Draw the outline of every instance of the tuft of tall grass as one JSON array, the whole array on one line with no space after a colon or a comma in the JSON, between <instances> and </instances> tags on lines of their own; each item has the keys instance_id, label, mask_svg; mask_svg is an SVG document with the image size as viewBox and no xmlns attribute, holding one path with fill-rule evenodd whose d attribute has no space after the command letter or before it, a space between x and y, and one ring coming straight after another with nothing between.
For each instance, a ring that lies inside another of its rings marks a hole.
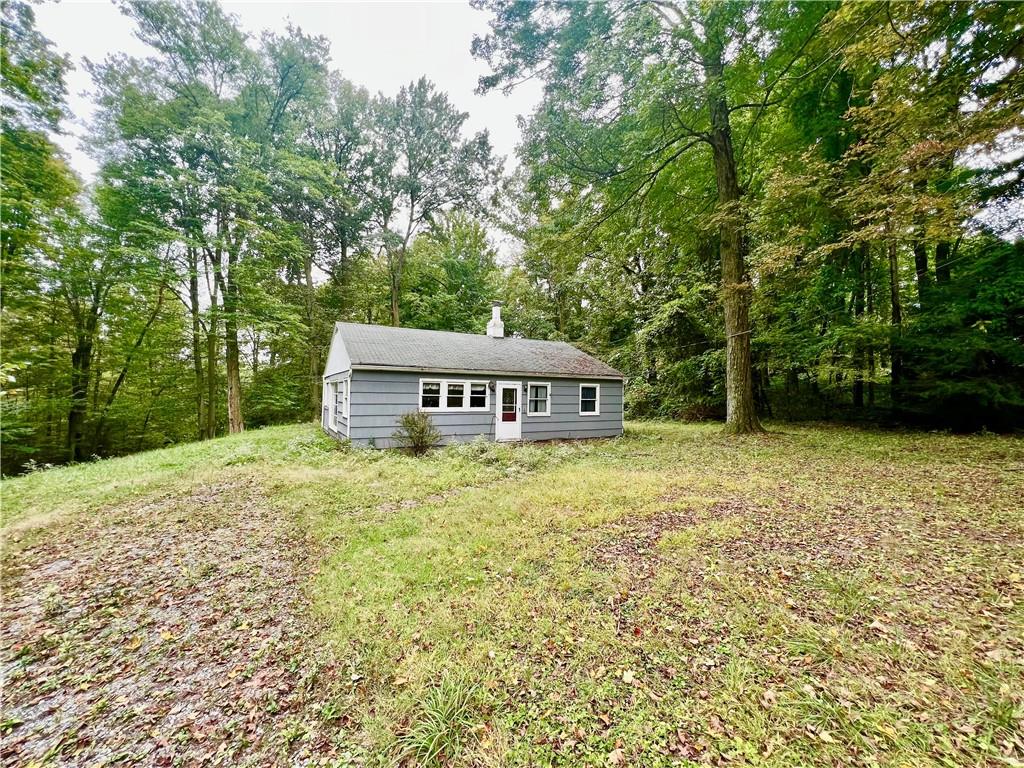
<instances>
[{"instance_id":1,"label":"tuft of tall grass","mask_svg":"<svg viewBox=\"0 0 1024 768\"><path fill-rule=\"evenodd\" d=\"M410 762L423 768L444 765L456 760L468 741L474 724L475 706L477 694L476 687L446 674L438 684L428 691L409 729L399 737L399 762Z\"/></svg>"}]
</instances>

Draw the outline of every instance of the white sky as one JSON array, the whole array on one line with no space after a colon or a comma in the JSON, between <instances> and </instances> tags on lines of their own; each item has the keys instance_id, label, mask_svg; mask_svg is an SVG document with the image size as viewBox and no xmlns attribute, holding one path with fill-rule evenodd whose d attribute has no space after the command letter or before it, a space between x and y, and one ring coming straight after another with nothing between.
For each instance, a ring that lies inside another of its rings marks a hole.
<instances>
[{"instance_id":1,"label":"white sky","mask_svg":"<svg viewBox=\"0 0 1024 768\"><path fill-rule=\"evenodd\" d=\"M515 165L514 148L520 136L516 116L529 114L541 97L539 83L525 83L508 96L496 91L482 97L474 93L479 75L486 73L486 65L470 56L472 35L486 33L488 14L471 9L467 2L342 2L338 0L291 2L222 2L225 9L239 17L243 29L255 35L264 30L283 31L288 20L308 33L325 35L331 44L332 68L339 69L346 78L375 92L394 94L401 86L425 75L446 92L458 108L470 114L465 127L469 133L487 128L497 154L507 157L506 170ZM86 181L91 181L98 167L78 144L94 111L91 78L81 65L83 58L98 62L117 52L143 58L149 50L133 36L134 24L109 2L94 0L65 0L35 6L38 30L52 40L58 52L69 55L76 68L67 77L69 109L76 119L64 126L68 133L57 141L68 154L72 166Z\"/></svg>"}]
</instances>

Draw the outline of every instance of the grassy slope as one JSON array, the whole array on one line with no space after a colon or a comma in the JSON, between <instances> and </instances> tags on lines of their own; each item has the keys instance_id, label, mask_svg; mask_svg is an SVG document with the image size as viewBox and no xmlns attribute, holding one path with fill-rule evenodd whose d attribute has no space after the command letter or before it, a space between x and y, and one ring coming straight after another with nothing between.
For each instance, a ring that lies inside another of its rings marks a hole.
<instances>
[{"instance_id":1,"label":"grassy slope","mask_svg":"<svg viewBox=\"0 0 1024 768\"><path fill-rule=\"evenodd\" d=\"M419 461L394 454L337 451L307 426L286 427L31 476L3 483L4 525L21 542L46 533L37 523L56 524L136 496L176 494L216 478L257 475L273 503L307 529L324 556L309 592L339 662L350 670L330 715L344 714L338 736L368 750L372 763L403 750L423 760L439 751L461 764L643 764L726 757L764 764L930 763L983 764L1024 757L1021 735L1024 647L1023 444L1008 438L885 434L833 428L786 428L770 437L740 440L722 437L715 426L643 425L621 440L577 445L455 447Z\"/></svg>"}]
</instances>

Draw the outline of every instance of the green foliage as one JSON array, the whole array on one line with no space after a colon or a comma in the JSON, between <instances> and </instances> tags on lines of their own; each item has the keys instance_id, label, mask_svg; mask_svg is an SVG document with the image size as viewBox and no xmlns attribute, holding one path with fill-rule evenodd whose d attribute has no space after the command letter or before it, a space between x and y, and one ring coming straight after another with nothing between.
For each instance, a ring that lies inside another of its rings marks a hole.
<instances>
[{"instance_id":1,"label":"green foliage","mask_svg":"<svg viewBox=\"0 0 1024 768\"><path fill-rule=\"evenodd\" d=\"M63 75L69 66L67 59L52 50L52 43L35 29L35 15L30 3L21 0L12 0L3 5L2 44L0 48L0 85L5 97L2 109L5 129L15 125L27 130L43 131L56 129L65 109L66 88Z\"/></svg>"},{"instance_id":2,"label":"green foliage","mask_svg":"<svg viewBox=\"0 0 1024 768\"><path fill-rule=\"evenodd\" d=\"M721 314L725 302L718 271L723 229L739 213L753 298L751 340L755 400L761 412L787 417L904 420L946 425L1019 425L1019 359L998 329L1016 327L1016 264L997 264L1009 238L1020 237L1022 106L1019 56L1013 50L1022 15L1019 5L903 4L897 9L862 3L571 4L478 2L491 15L491 33L474 41L474 52L492 67L480 88L508 87L530 75L545 82L544 100L525 128L515 227L526 240L520 269L529 326L553 338L567 338L610 360L630 375L626 407L635 416L720 417L724 401ZM723 207L712 109L715 99L725 99L741 190L738 208ZM967 287L980 280L1004 298L975 309ZM703 70L723 39L730 42L719 82ZM951 355L939 352L953 340Z\"/></svg>"},{"instance_id":3,"label":"green foliage","mask_svg":"<svg viewBox=\"0 0 1024 768\"><path fill-rule=\"evenodd\" d=\"M305 373L300 366L282 364L272 368L265 366L259 368L249 377L245 401L247 421L251 426L258 427L295 421L303 411L306 404L303 399L305 392L296 386L295 382L302 379Z\"/></svg>"},{"instance_id":4,"label":"green foliage","mask_svg":"<svg viewBox=\"0 0 1024 768\"><path fill-rule=\"evenodd\" d=\"M320 417L321 373L333 323L344 319L391 322L394 298L419 326L480 331L502 278L480 217L497 171L485 133L463 138L465 115L424 78L394 95L374 97L329 70L326 40L294 28L252 39L218 3L200 0L180 4L162 1L122 3L151 54L146 58L115 57L88 65L98 92L99 112L92 141L103 164L83 214L76 205L77 185L49 137L63 111L65 62L34 29L31 6L17 2L4 5L3 245L5 360L14 376L3 403L11 423L2 471L15 473L29 454L46 462L125 452L254 426Z\"/></svg>"},{"instance_id":5,"label":"green foliage","mask_svg":"<svg viewBox=\"0 0 1024 768\"><path fill-rule=\"evenodd\" d=\"M486 193L496 183L499 167L493 158L486 130L464 139L461 130L469 114L458 111L446 95L424 77L401 88L394 98L378 97L371 108L376 129L372 140L373 164L366 187L372 212L373 234L378 250L382 253L388 281L390 323L396 325L401 322L401 300L406 286L409 251L415 237L426 229L437 228L438 221L447 212L457 209L468 215L481 215L486 208Z\"/></svg>"},{"instance_id":6,"label":"green foliage","mask_svg":"<svg viewBox=\"0 0 1024 768\"><path fill-rule=\"evenodd\" d=\"M403 414L398 419L398 427L392 436L395 442L415 456L422 456L433 447L439 443L442 437L440 432L435 426L429 413L415 411Z\"/></svg>"},{"instance_id":7,"label":"green foliage","mask_svg":"<svg viewBox=\"0 0 1024 768\"><path fill-rule=\"evenodd\" d=\"M933 298L937 309L921 316L899 341L911 373L904 387L901 405L908 417L928 425L946 425L958 430L1002 430L1024 423L1024 326L1024 243L1010 244L982 237L966 246L978 250L967 266L960 270L948 285L936 286Z\"/></svg>"},{"instance_id":8,"label":"green foliage","mask_svg":"<svg viewBox=\"0 0 1024 768\"><path fill-rule=\"evenodd\" d=\"M2 92L0 143L3 182L0 186L0 208L2 212L0 231L0 278L3 288L0 304L3 308L7 347L11 338L23 328L27 332L42 309L36 299L40 277L35 268L35 260L45 248L53 231L74 208L79 185L50 136L64 113L66 60L52 50L52 44L35 29L35 15L30 3L14 0L3 4L2 35L0 42L0 88Z\"/></svg>"},{"instance_id":9,"label":"green foliage","mask_svg":"<svg viewBox=\"0 0 1024 768\"><path fill-rule=\"evenodd\" d=\"M544 81L543 101L525 122L516 175L503 180L486 133L466 134L467 115L424 77L377 97L331 70L326 39L294 29L252 37L217 1L127 0L119 5L135 24L148 55L89 63L100 107L89 140L102 164L96 183L83 191L52 139L65 115L65 58L36 30L32 5L15 0L3 5L0 268L5 382L3 473L15 473L30 459L49 464L118 454L285 421L319 419L322 368L334 321L345 320L481 333L493 299L502 299L507 333L572 342L627 373L626 410L635 417L719 418L726 413L727 341L750 338L753 397L761 413L784 419L835 418L998 430L1021 427L1020 280L1021 140L1024 116L1019 35L1024 6L1008 3L646 3L476 2L490 16L491 32L472 47L490 67L481 88L510 87L528 75ZM741 255L751 327L726 333L723 254ZM721 159L731 155L737 190L723 199ZM490 229L496 225L519 244L499 258Z\"/></svg>"},{"instance_id":10,"label":"green foliage","mask_svg":"<svg viewBox=\"0 0 1024 768\"><path fill-rule=\"evenodd\" d=\"M446 674L437 685L428 690L409 730L400 737L399 746L403 758L414 760L415 764L427 768L452 764L460 758L463 746L470 737L475 718L474 701L477 694L476 687Z\"/></svg>"},{"instance_id":11,"label":"green foliage","mask_svg":"<svg viewBox=\"0 0 1024 768\"><path fill-rule=\"evenodd\" d=\"M501 275L496 263L496 253L488 241L486 231L482 224L464 214L455 214L439 219L431 230L415 240L409 254L403 296L404 322L412 327L472 333L479 333L486 325L490 316L491 302L498 293Z\"/></svg>"}]
</instances>

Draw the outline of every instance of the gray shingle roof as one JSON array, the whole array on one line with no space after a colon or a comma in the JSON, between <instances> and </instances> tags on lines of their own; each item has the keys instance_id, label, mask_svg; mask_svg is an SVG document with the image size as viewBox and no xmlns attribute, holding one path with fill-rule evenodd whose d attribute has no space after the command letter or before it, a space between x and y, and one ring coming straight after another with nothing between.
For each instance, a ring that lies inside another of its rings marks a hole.
<instances>
[{"instance_id":1,"label":"gray shingle roof","mask_svg":"<svg viewBox=\"0 0 1024 768\"><path fill-rule=\"evenodd\" d=\"M426 370L506 373L590 377L623 377L619 371L565 342L535 340L511 337L493 338L483 334L470 334L363 324L336 323L353 366L375 366Z\"/></svg>"}]
</instances>

